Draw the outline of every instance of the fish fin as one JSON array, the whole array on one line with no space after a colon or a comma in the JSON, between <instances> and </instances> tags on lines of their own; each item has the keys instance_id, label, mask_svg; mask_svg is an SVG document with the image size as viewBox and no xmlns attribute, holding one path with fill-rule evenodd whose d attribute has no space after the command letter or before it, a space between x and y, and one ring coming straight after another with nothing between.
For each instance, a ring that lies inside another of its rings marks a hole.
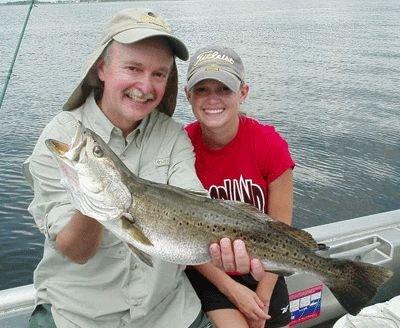
<instances>
[{"instance_id":1,"label":"fish fin","mask_svg":"<svg viewBox=\"0 0 400 328\"><path fill-rule=\"evenodd\" d=\"M273 219L263 212L262 212L257 208L253 205L246 203L238 201L226 200L218 200L221 204L223 206L228 206L233 207L242 211L244 211L250 213L262 221L276 221Z\"/></svg>"},{"instance_id":2,"label":"fish fin","mask_svg":"<svg viewBox=\"0 0 400 328\"><path fill-rule=\"evenodd\" d=\"M281 269L267 269L264 271L276 274L280 276L290 276L294 274L294 272Z\"/></svg>"},{"instance_id":3,"label":"fish fin","mask_svg":"<svg viewBox=\"0 0 400 328\"><path fill-rule=\"evenodd\" d=\"M265 272L268 272L276 274L282 276L290 276L294 274L295 272L292 270L282 268L282 266L278 266L273 262L266 260L262 260L261 262L265 270Z\"/></svg>"},{"instance_id":4,"label":"fish fin","mask_svg":"<svg viewBox=\"0 0 400 328\"><path fill-rule=\"evenodd\" d=\"M355 262L348 260L341 260L335 259L336 264L339 268L339 270L334 270L341 272L336 276L327 278L324 282L346 311L353 315L355 315L364 307L368 304L375 295L380 287L388 281L394 273L389 269L371 264L359 262Z\"/></svg>"},{"instance_id":5,"label":"fish fin","mask_svg":"<svg viewBox=\"0 0 400 328\"><path fill-rule=\"evenodd\" d=\"M209 198L209 196L207 192L201 191L189 190L185 190L185 194L187 195L199 197L199 196L202 197Z\"/></svg>"},{"instance_id":6,"label":"fish fin","mask_svg":"<svg viewBox=\"0 0 400 328\"><path fill-rule=\"evenodd\" d=\"M136 222L135 221L133 217L130 213L123 213L122 216L126 219L132 223Z\"/></svg>"},{"instance_id":7,"label":"fish fin","mask_svg":"<svg viewBox=\"0 0 400 328\"><path fill-rule=\"evenodd\" d=\"M132 245L127 243L128 248L139 258L142 262L151 267L153 267L153 262L152 257L148 254L140 250Z\"/></svg>"},{"instance_id":8,"label":"fish fin","mask_svg":"<svg viewBox=\"0 0 400 328\"><path fill-rule=\"evenodd\" d=\"M145 245L152 246L154 246L151 241L147 238L140 228L135 224L135 222L132 217L121 216L122 223L122 227L132 236L132 238L141 243Z\"/></svg>"},{"instance_id":9,"label":"fish fin","mask_svg":"<svg viewBox=\"0 0 400 328\"><path fill-rule=\"evenodd\" d=\"M267 221L275 227L281 230L283 229L286 233L311 250L315 251L319 250L318 244L313 238L311 234L306 231L292 227L280 221L273 219L266 214L260 211L254 206L246 203L227 200L229 201L221 201L223 205L223 203L227 203L228 205L250 213L257 218L263 222Z\"/></svg>"},{"instance_id":10,"label":"fish fin","mask_svg":"<svg viewBox=\"0 0 400 328\"><path fill-rule=\"evenodd\" d=\"M271 222L271 225L279 229L280 230L284 230L285 233L295 239L303 245L313 251L316 251L320 249L319 245L318 244L314 239L311 234L304 230L298 229L279 221L273 221L275 222Z\"/></svg>"}]
</instances>

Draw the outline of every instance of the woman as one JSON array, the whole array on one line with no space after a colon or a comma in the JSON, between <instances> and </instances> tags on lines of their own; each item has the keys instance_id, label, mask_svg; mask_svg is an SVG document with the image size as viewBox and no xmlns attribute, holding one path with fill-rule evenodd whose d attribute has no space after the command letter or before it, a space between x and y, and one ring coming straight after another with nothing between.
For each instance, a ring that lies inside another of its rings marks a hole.
<instances>
[{"instance_id":1,"label":"woman","mask_svg":"<svg viewBox=\"0 0 400 328\"><path fill-rule=\"evenodd\" d=\"M265 125L240 113L238 108L248 95L249 88L244 79L244 69L241 59L232 49L216 46L209 46L196 52L191 59L188 69L186 95L197 121L187 125L186 130L193 144L196 155L196 171L204 187L208 190L211 197L241 201L252 204L273 218L291 225L293 202L293 180L292 171L294 163L290 155L286 141L269 125ZM227 274L210 263L187 270L187 274L200 298L204 309L217 327L286 327L290 321L290 314L287 288L283 278L268 272L259 283L249 275L242 276L235 272Z\"/></svg>"}]
</instances>

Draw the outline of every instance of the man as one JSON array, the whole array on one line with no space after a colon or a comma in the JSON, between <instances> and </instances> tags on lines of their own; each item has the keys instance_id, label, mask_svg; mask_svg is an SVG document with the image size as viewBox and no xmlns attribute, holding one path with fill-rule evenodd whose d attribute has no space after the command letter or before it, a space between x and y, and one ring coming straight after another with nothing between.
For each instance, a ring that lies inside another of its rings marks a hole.
<instances>
[{"instance_id":1,"label":"man","mask_svg":"<svg viewBox=\"0 0 400 328\"><path fill-rule=\"evenodd\" d=\"M99 134L134 173L146 179L199 191L203 189L195 174L192 147L182 128L170 118L175 108L177 89L177 75L175 56L186 61L188 54L185 45L173 35L168 24L157 13L141 10L127 9L117 13L106 25L101 42L87 62L82 79L65 104L64 109L44 129L32 154L24 164L24 172L34 191L34 199L28 208L39 228L46 236L43 256L34 273L34 284L37 291L36 307L30 321L30 327L183 327L209 327L210 323L200 309L200 303L185 275L181 266L155 260L153 269L148 267L132 254L128 248L94 219L83 215L76 210L61 184L57 165L45 145L45 140L51 138L68 143L73 136L77 121ZM220 257L226 262L235 264L234 253L229 249L220 254L217 249L216 263ZM248 257L243 247L238 253L244 260L241 265L248 271Z\"/></svg>"},{"instance_id":2,"label":"man","mask_svg":"<svg viewBox=\"0 0 400 328\"><path fill-rule=\"evenodd\" d=\"M194 190L203 190L194 172L192 147L181 127L170 118L175 108L177 88L176 56L184 60L189 56L184 44L172 35L170 27L158 14L148 11L129 9L117 13L107 24L100 44L89 59L84 76L65 104L64 111L58 114L44 129L32 154L25 164L25 171L34 191L34 198L29 209L39 227L46 235L43 258L34 273L34 283L37 290L37 305L30 322L31 327L39 326L44 319L43 326L75 327L205 327L210 323L200 310L200 304L181 266L158 261L152 269L143 264L115 237L94 219L86 217L76 210L61 185L57 166L44 144L45 139L52 138L70 142L78 120L100 135L123 160L130 169L141 177Z\"/></svg>"}]
</instances>

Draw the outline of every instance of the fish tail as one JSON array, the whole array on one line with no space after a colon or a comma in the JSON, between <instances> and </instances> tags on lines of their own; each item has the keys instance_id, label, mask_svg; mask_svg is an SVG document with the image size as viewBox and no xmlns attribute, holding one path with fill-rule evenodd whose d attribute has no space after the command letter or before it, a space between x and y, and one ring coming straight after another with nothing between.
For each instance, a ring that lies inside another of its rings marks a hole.
<instances>
[{"instance_id":1,"label":"fish tail","mask_svg":"<svg viewBox=\"0 0 400 328\"><path fill-rule=\"evenodd\" d=\"M362 308L366 306L375 295L380 287L388 281L394 273L386 268L366 263L349 261L350 260L334 260L334 266L339 266L339 272L335 275L325 281L325 283L346 311L355 316Z\"/></svg>"}]
</instances>

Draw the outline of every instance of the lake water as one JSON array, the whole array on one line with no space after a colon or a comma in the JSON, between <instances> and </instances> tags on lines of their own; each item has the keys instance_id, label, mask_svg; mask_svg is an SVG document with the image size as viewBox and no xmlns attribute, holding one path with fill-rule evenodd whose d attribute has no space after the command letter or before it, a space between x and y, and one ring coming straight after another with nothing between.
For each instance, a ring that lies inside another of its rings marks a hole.
<instances>
[{"instance_id":1,"label":"lake water","mask_svg":"<svg viewBox=\"0 0 400 328\"><path fill-rule=\"evenodd\" d=\"M194 1L148 1L55 5L38 5L33 10L0 114L0 289L31 283L33 270L41 257L43 239L26 209L32 197L32 193L22 177L21 164L30 153L42 128L60 109L78 79L84 59L93 49L105 20L115 11L133 6L150 8L163 14L174 28L178 36L187 41L190 52L206 44L217 43L233 47L243 57L251 90L245 109L258 119L275 125L288 141L297 164L295 171L295 202L294 225L302 228L400 208L400 0L334 0L330 1L312 0L222 1L198 0ZM28 6L0 6L0 85L3 85L27 11ZM180 92L175 118L182 123L190 122L193 118L182 92L186 63L179 62Z\"/></svg>"}]
</instances>

